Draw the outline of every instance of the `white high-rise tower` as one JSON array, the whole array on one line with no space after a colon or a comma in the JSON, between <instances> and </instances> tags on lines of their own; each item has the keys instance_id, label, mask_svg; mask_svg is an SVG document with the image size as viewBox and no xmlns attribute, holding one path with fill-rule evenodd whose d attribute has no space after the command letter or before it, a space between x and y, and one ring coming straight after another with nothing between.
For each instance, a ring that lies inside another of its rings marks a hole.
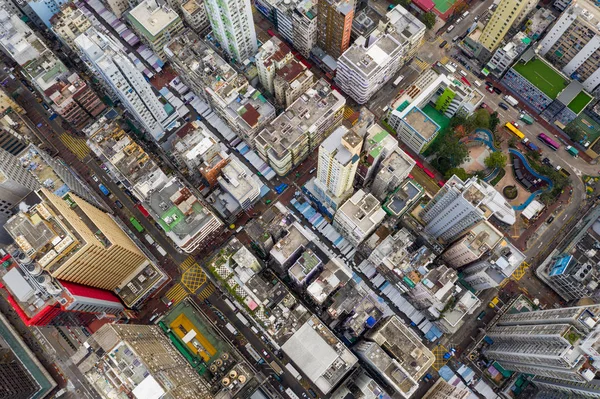
<instances>
[{"instance_id":1,"label":"white high-rise tower","mask_svg":"<svg viewBox=\"0 0 600 399\"><path fill-rule=\"evenodd\" d=\"M207 13L215 38L221 45L235 62L242 62L256 54L258 49L250 2L249 0L206 0L205 3Z\"/></svg>"},{"instance_id":2,"label":"white high-rise tower","mask_svg":"<svg viewBox=\"0 0 600 399\"><path fill-rule=\"evenodd\" d=\"M112 40L94 28L90 28L86 33L81 35L75 39L75 43L81 50L86 62L100 74L132 115L154 139L159 140L164 135L165 127L176 118L177 113L168 114L149 83L145 79L143 75Z\"/></svg>"}]
</instances>

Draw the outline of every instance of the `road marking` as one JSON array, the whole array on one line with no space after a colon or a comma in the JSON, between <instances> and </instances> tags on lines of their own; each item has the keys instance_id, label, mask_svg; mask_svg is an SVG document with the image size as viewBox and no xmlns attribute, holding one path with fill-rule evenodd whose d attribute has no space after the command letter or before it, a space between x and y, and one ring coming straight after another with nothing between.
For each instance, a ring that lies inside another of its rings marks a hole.
<instances>
[{"instance_id":1,"label":"road marking","mask_svg":"<svg viewBox=\"0 0 600 399\"><path fill-rule=\"evenodd\" d=\"M186 287L189 291L194 292L200 288L207 280L207 276L201 268L196 262L193 266L192 266L182 274L181 281Z\"/></svg>"},{"instance_id":2,"label":"road marking","mask_svg":"<svg viewBox=\"0 0 600 399\"><path fill-rule=\"evenodd\" d=\"M216 289L214 285L210 282L208 282L206 288L205 288L197 295L200 299L204 300L206 299L215 292Z\"/></svg>"},{"instance_id":3,"label":"road marking","mask_svg":"<svg viewBox=\"0 0 600 399\"><path fill-rule=\"evenodd\" d=\"M186 289L181 283L178 283L172 287L165 295L166 298L173 302L174 305L178 303L182 300L188 295L188 291Z\"/></svg>"},{"instance_id":4,"label":"road marking","mask_svg":"<svg viewBox=\"0 0 600 399\"><path fill-rule=\"evenodd\" d=\"M81 160L82 160L92 151L87 145L85 140L80 138L74 137L66 133L64 133L59 136L59 138L68 149Z\"/></svg>"}]
</instances>

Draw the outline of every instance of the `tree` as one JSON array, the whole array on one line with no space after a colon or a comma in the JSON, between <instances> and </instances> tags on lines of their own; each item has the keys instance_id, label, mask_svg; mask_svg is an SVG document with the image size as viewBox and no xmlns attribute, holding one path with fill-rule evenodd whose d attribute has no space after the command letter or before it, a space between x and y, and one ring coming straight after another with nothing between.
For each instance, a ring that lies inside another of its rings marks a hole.
<instances>
[{"instance_id":1,"label":"tree","mask_svg":"<svg viewBox=\"0 0 600 399\"><path fill-rule=\"evenodd\" d=\"M490 114L489 124L489 128L492 132L496 130L496 128L500 122L499 115L498 117L498 112L492 112L494 113Z\"/></svg>"},{"instance_id":2,"label":"tree","mask_svg":"<svg viewBox=\"0 0 600 399\"><path fill-rule=\"evenodd\" d=\"M455 175L464 181L468 179L470 177L468 173L462 168L458 167L450 169L444 174L444 178L448 179Z\"/></svg>"},{"instance_id":3,"label":"tree","mask_svg":"<svg viewBox=\"0 0 600 399\"><path fill-rule=\"evenodd\" d=\"M449 170L457 167L464 162L468 155L468 150L465 144L460 142L456 137L448 137L440 147L437 152L437 156L435 163L438 170L444 174Z\"/></svg>"},{"instance_id":4,"label":"tree","mask_svg":"<svg viewBox=\"0 0 600 399\"><path fill-rule=\"evenodd\" d=\"M579 142L583 140L585 136L585 133L580 129L576 126L572 125L569 125L565 127L564 132L575 142Z\"/></svg>"},{"instance_id":5,"label":"tree","mask_svg":"<svg viewBox=\"0 0 600 399\"><path fill-rule=\"evenodd\" d=\"M497 151L496 152L492 152L484 161L486 167L490 169L494 169L498 168L503 169L506 165L507 161L507 157L504 153Z\"/></svg>"},{"instance_id":6,"label":"tree","mask_svg":"<svg viewBox=\"0 0 600 399\"><path fill-rule=\"evenodd\" d=\"M470 125L474 128L481 128L488 129L490 125L490 114L484 109L479 109L472 114L469 118Z\"/></svg>"},{"instance_id":7,"label":"tree","mask_svg":"<svg viewBox=\"0 0 600 399\"><path fill-rule=\"evenodd\" d=\"M431 29L435 24L436 22L436 14L432 12L428 12L421 15L421 22L425 25L427 29Z\"/></svg>"},{"instance_id":8,"label":"tree","mask_svg":"<svg viewBox=\"0 0 600 399\"><path fill-rule=\"evenodd\" d=\"M405 8L409 8L407 7L411 4L411 0L394 0L394 3L400 5Z\"/></svg>"}]
</instances>

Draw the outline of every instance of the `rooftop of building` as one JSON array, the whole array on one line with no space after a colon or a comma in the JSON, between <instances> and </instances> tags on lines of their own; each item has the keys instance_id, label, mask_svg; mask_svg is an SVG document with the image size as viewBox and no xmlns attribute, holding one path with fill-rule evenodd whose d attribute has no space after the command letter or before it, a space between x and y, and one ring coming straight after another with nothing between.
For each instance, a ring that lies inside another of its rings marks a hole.
<instances>
[{"instance_id":1,"label":"rooftop of building","mask_svg":"<svg viewBox=\"0 0 600 399\"><path fill-rule=\"evenodd\" d=\"M192 15L203 8L203 4L198 2L194 0L189 0L185 2L184 2L181 7L188 13Z\"/></svg>"},{"instance_id":2,"label":"rooftop of building","mask_svg":"<svg viewBox=\"0 0 600 399\"><path fill-rule=\"evenodd\" d=\"M172 143L173 153L181 156L185 159L189 161L196 159L201 159L206 161L206 155L214 150L218 150L220 147L218 141L202 122L196 121L192 121L192 129L182 136L178 136Z\"/></svg>"},{"instance_id":3,"label":"rooftop of building","mask_svg":"<svg viewBox=\"0 0 600 399\"><path fill-rule=\"evenodd\" d=\"M360 37L343 53L338 62L344 62L347 66L359 71L367 77L390 62L391 58L395 57L398 53L403 51L401 42L396 38L381 32L374 31L369 38Z\"/></svg>"},{"instance_id":4,"label":"rooftop of building","mask_svg":"<svg viewBox=\"0 0 600 399\"><path fill-rule=\"evenodd\" d=\"M465 291L461 297L454 306L451 310L444 313L443 318L450 326L455 327L459 324L466 315L471 313L482 303L474 294L469 291Z\"/></svg>"},{"instance_id":5,"label":"rooftop of building","mask_svg":"<svg viewBox=\"0 0 600 399\"><path fill-rule=\"evenodd\" d=\"M429 265L435 258L435 253L414 236L408 229L404 228L392 235L389 235L370 253L369 260L378 266L379 261L383 263L391 269L397 268L400 272L407 273Z\"/></svg>"},{"instance_id":6,"label":"rooftop of building","mask_svg":"<svg viewBox=\"0 0 600 399\"><path fill-rule=\"evenodd\" d=\"M322 266L323 262L311 249L307 248L294 263L290 268L288 272L298 281L303 282L310 275L313 270Z\"/></svg>"},{"instance_id":7,"label":"rooftop of building","mask_svg":"<svg viewBox=\"0 0 600 399\"><path fill-rule=\"evenodd\" d=\"M110 121L103 117L83 130L88 137L88 145L97 152L100 152L117 170L122 177L129 181L132 185L150 175L159 171L159 167L154 161L119 125L116 121Z\"/></svg>"},{"instance_id":8,"label":"rooftop of building","mask_svg":"<svg viewBox=\"0 0 600 399\"><path fill-rule=\"evenodd\" d=\"M333 389L358 361L352 353L316 316L312 316L282 345L282 349L290 358L325 395Z\"/></svg>"},{"instance_id":9,"label":"rooftop of building","mask_svg":"<svg viewBox=\"0 0 600 399\"><path fill-rule=\"evenodd\" d=\"M57 80L64 78L66 79L69 74L69 70L50 50L46 50L24 67L25 71L35 80L36 85L44 91L46 95L50 95L54 90L52 92L48 92L57 82Z\"/></svg>"},{"instance_id":10,"label":"rooftop of building","mask_svg":"<svg viewBox=\"0 0 600 399\"><path fill-rule=\"evenodd\" d=\"M166 233L171 238L178 244L185 243L198 233L202 231L206 224L214 220L214 217L192 192L178 178L174 177L167 181L169 182L149 186L150 190L147 194L145 203L149 206L148 211L156 215L156 219Z\"/></svg>"},{"instance_id":11,"label":"rooftop of building","mask_svg":"<svg viewBox=\"0 0 600 399\"><path fill-rule=\"evenodd\" d=\"M151 40L172 23L180 19L179 18L178 14L167 6L165 2L161 0L143 0L139 5L129 11L128 18L135 21L143 28L142 31Z\"/></svg>"},{"instance_id":12,"label":"rooftop of building","mask_svg":"<svg viewBox=\"0 0 600 399\"><path fill-rule=\"evenodd\" d=\"M428 370L434 362L435 358L433 354L412 331L399 317L394 315L385 320L381 321L371 332L366 335L367 339L376 342L388 352L394 359L398 361L411 377L416 380Z\"/></svg>"},{"instance_id":13,"label":"rooftop of building","mask_svg":"<svg viewBox=\"0 0 600 399\"><path fill-rule=\"evenodd\" d=\"M358 154L352 154L344 143L348 143L351 148L355 148L362 142L362 138L351 130L349 130L343 126L340 126L333 131L323 142L321 146L323 150L331 154L333 153L336 161L343 165L347 165L351 162L358 162Z\"/></svg>"},{"instance_id":14,"label":"rooftop of building","mask_svg":"<svg viewBox=\"0 0 600 399\"><path fill-rule=\"evenodd\" d=\"M463 183L455 174L446 183L453 187L460 187L463 198L471 203L475 207L479 208L485 218L489 218L492 215L502 222L511 225L515 223L516 219L516 215L514 209L494 187L483 181L475 178L471 178Z\"/></svg>"},{"instance_id":15,"label":"rooftop of building","mask_svg":"<svg viewBox=\"0 0 600 399\"><path fill-rule=\"evenodd\" d=\"M393 9L387 12L386 17L389 21L389 25L393 26L396 32L400 33L407 39L411 39L413 35L424 33L426 28L424 24L415 16L406 9L398 4Z\"/></svg>"},{"instance_id":16,"label":"rooftop of building","mask_svg":"<svg viewBox=\"0 0 600 399\"><path fill-rule=\"evenodd\" d=\"M428 116L420 109L416 107L412 107L404 117L403 120L421 135L424 139L428 140L432 138L438 131L440 129L439 125Z\"/></svg>"},{"instance_id":17,"label":"rooftop of building","mask_svg":"<svg viewBox=\"0 0 600 399\"><path fill-rule=\"evenodd\" d=\"M330 114L334 108L341 108L345 103L345 99L339 92L332 90L329 84L323 79L321 79L301 96L281 114L262 130L256 138L257 143L267 147L271 147L277 154L281 154L292 147L295 142L310 130L315 128L312 126L321 121L325 115Z\"/></svg>"},{"instance_id":18,"label":"rooftop of building","mask_svg":"<svg viewBox=\"0 0 600 399\"><path fill-rule=\"evenodd\" d=\"M509 241L504 236L494 248L490 261L494 264L494 268L502 273L503 277L509 278L514 272L525 260L526 256Z\"/></svg>"},{"instance_id":19,"label":"rooftop of building","mask_svg":"<svg viewBox=\"0 0 600 399\"><path fill-rule=\"evenodd\" d=\"M361 36L368 36L377 28L378 24L382 17L375 9L367 5L367 6L356 14L353 19L352 25L352 29L355 34Z\"/></svg>"},{"instance_id":20,"label":"rooftop of building","mask_svg":"<svg viewBox=\"0 0 600 399\"><path fill-rule=\"evenodd\" d=\"M367 130L367 135L364 146L364 149L366 153L376 159L384 152L389 153L398 147L398 141L378 124L372 124Z\"/></svg>"},{"instance_id":21,"label":"rooftop of building","mask_svg":"<svg viewBox=\"0 0 600 399\"><path fill-rule=\"evenodd\" d=\"M304 73L308 76L312 76L312 72L308 71L304 65L300 62L294 59L276 71L276 78L279 78L289 83L293 82L296 79Z\"/></svg>"},{"instance_id":22,"label":"rooftop of building","mask_svg":"<svg viewBox=\"0 0 600 399\"><path fill-rule=\"evenodd\" d=\"M391 195L385 205L385 207L391 211L395 215L399 215L407 210L413 204L415 200L421 197L425 190L417 183L411 180L407 180Z\"/></svg>"},{"instance_id":23,"label":"rooftop of building","mask_svg":"<svg viewBox=\"0 0 600 399\"><path fill-rule=\"evenodd\" d=\"M381 208L381 204L371 193L367 194L362 190L358 190L352 197L342 204L338 211L342 213L361 229L364 232L369 231L372 227L381 223L385 216L385 211Z\"/></svg>"},{"instance_id":24,"label":"rooftop of building","mask_svg":"<svg viewBox=\"0 0 600 399\"><path fill-rule=\"evenodd\" d=\"M295 221L290 227L289 225L288 233L285 237L278 241L271 250L270 253L273 258L281 264L283 264L291 258L298 251L306 247L308 244L314 237L311 233Z\"/></svg>"},{"instance_id":25,"label":"rooftop of building","mask_svg":"<svg viewBox=\"0 0 600 399\"><path fill-rule=\"evenodd\" d=\"M242 163L238 161L235 157L231 157L231 161L221 169L221 176L218 177L219 184L239 202L242 202L250 196L258 196L262 185L259 179L255 179L253 173Z\"/></svg>"},{"instance_id":26,"label":"rooftop of building","mask_svg":"<svg viewBox=\"0 0 600 399\"><path fill-rule=\"evenodd\" d=\"M272 36L269 40L263 43L255 57L257 62L262 62L265 67L269 67L274 63L278 63L288 58L293 57L291 53L291 49L281 40L276 36Z\"/></svg>"},{"instance_id":27,"label":"rooftop of building","mask_svg":"<svg viewBox=\"0 0 600 399\"><path fill-rule=\"evenodd\" d=\"M355 7L355 1L353 0L323 0L325 1L332 7L336 9L340 14L345 15L349 14L350 12L354 11Z\"/></svg>"},{"instance_id":28,"label":"rooftop of building","mask_svg":"<svg viewBox=\"0 0 600 399\"><path fill-rule=\"evenodd\" d=\"M464 239L464 243L476 256L480 256L484 253L494 248L505 236L499 231L489 222L486 221L479 224L472 228Z\"/></svg>"},{"instance_id":29,"label":"rooftop of building","mask_svg":"<svg viewBox=\"0 0 600 399\"><path fill-rule=\"evenodd\" d=\"M244 76L238 74L233 67L229 64L195 33L190 30L186 30L171 41L165 47L165 53L177 63L190 71L190 79L198 79L206 86L224 99L228 99L232 94L235 98L239 92L243 92L248 85L247 81Z\"/></svg>"},{"instance_id":30,"label":"rooftop of building","mask_svg":"<svg viewBox=\"0 0 600 399\"><path fill-rule=\"evenodd\" d=\"M125 304L127 307L132 308L139 300L147 295L149 291L156 287L161 281L166 280L166 275L153 263L149 262L145 262L140 265L140 267L125 280L121 284L115 291Z\"/></svg>"},{"instance_id":31,"label":"rooftop of building","mask_svg":"<svg viewBox=\"0 0 600 399\"><path fill-rule=\"evenodd\" d=\"M377 177L385 181L389 181L392 176L404 175L406 172L410 172L417 163L400 148L396 148L395 151L391 152L383 161L380 169L377 173Z\"/></svg>"},{"instance_id":32,"label":"rooftop of building","mask_svg":"<svg viewBox=\"0 0 600 399\"><path fill-rule=\"evenodd\" d=\"M352 272L340 259L334 258L324 265L324 269L319 275L307 288L308 294L318 303L323 303L327 297L339 287L345 285L352 277Z\"/></svg>"},{"instance_id":33,"label":"rooftop of building","mask_svg":"<svg viewBox=\"0 0 600 399\"><path fill-rule=\"evenodd\" d=\"M240 93L234 98L230 102L226 110L233 118L238 118L243 120L244 129L249 130L257 128L262 125L275 116L275 107L263 96L261 92L250 86L247 91Z\"/></svg>"}]
</instances>

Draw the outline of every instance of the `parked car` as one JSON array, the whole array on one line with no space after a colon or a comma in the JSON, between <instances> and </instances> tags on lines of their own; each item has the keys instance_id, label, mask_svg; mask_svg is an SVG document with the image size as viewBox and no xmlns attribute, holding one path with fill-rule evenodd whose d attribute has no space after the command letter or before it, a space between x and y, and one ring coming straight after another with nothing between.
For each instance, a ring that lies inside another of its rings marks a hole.
<instances>
[{"instance_id":1,"label":"parked car","mask_svg":"<svg viewBox=\"0 0 600 399\"><path fill-rule=\"evenodd\" d=\"M496 94L501 94L502 92L498 87L494 87L493 90Z\"/></svg>"},{"instance_id":2,"label":"parked car","mask_svg":"<svg viewBox=\"0 0 600 399\"><path fill-rule=\"evenodd\" d=\"M542 163L549 166L551 165L551 160L550 162L549 158L545 157L544 159L543 157Z\"/></svg>"},{"instance_id":3,"label":"parked car","mask_svg":"<svg viewBox=\"0 0 600 399\"><path fill-rule=\"evenodd\" d=\"M548 218L546 222L547 224L551 224L554 220L555 219L554 216L552 216Z\"/></svg>"},{"instance_id":4,"label":"parked car","mask_svg":"<svg viewBox=\"0 0 600 399\"><path fill-rule=\"evenodd\" d=\"M494 93L493 86L487 86L486 90L487 88L487 92L488 90L490 93Z\"/></svg>"},{"instance_id":5,"label":"parked car","mask_svg":"<svg viewBox=\"0 0 600 399\"><path fill-rule=\"evenodd\" d=\"M263 356L267 359L271 358L270 357L268 353L267 354L266 350L263 349L262 352Z\"/></svg>"},{"instance_id":6,"label":"parked car","mask_svg":"<svg viewBox=\"0 0 600 399\"><path fill-rule=\"evenodd\" d=\"M478 322L479 321L483 319L486 314L485 310L484 312L483 310L482 313L481 311L477 317Z\"/></svg>"},{"instance_id":7,"label":"parked car","mask_svg":"<svg viewBox=\"0 0 600 399\"><path fill-rule=\"evenodd\" d=\"M440 42L439 48L444 48L442 47L446 46L447 42L445 39L441 44Z\"/></svg>"},{"instance_id":8,"label":"parked car","mask_svg":"<svg viewBox=\"0 0 600 399\"><path fill-rule=\"evenodd\" d=\"M505 110L508 110L509 108L507 104L501 102L497 105L501 108Z\"/></svg>"},{"instance_id":9,"label":"parked car","mask_svg":"<svg viewBox=\"0 0 600 399\"><path fill-rule=\"evenodd\" d=\"M455 26L454 25L450 25L447 29L447 31L448 33L452 31L453 30Z\"/></svg>"},{"instance_id":10,"label":"parked car","mask_svg":"<svg viewBox=\"0 0 600 399\"><path fill-rule=\"evenodd\" d=\"M95 175L93 175L91 176L93 181L95 182L99 182L99 180L97 176Z\"/></svg>"},{"instance_id":11,"label":"parked car","mask_svg":"<svg viewBox=\"0 0 600 399\"><path fill-rule=\"evenodd\" d=\"M123 204L118 200L115 200L115 204L118 208L122 209L123 208Z\"/></svg>"},{"instance_id":12,"label":"parked car","mask_svg":"<svg viewBox=\"0 0 600 399\"><path fill-rule=\"evenodd\" d=\"M309 170L309 174L311 174L315 172L317 168L312 168Z\"/></svg>"}]
</instances>

